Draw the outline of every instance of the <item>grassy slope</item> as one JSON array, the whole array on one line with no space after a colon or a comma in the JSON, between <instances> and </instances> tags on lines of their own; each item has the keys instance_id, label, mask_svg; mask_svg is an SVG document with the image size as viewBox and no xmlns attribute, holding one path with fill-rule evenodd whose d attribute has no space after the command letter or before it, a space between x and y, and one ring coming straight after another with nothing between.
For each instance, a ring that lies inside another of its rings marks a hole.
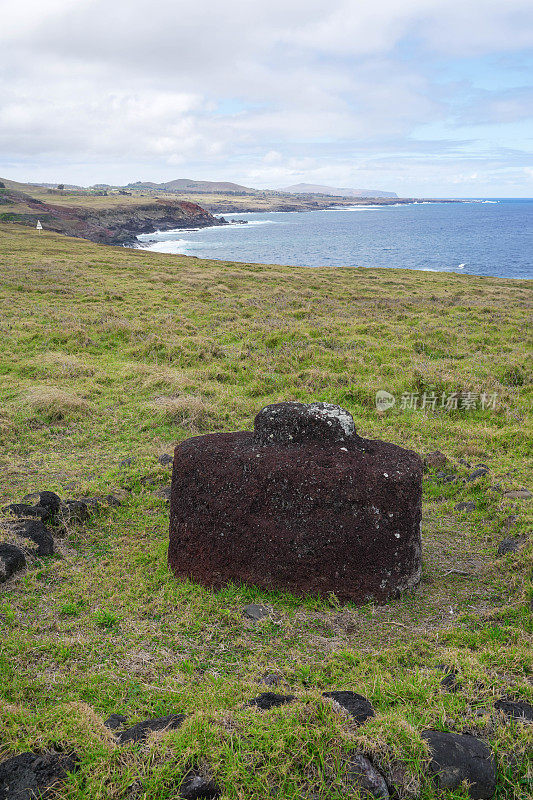
<instances>
[{"instance_id":1,"label":"grassy slope","mask_svg":"<svg viewBox=\"0 0 533 800\"><path fill-rule=\"evenodd\" d=\"M398 270L304 269L216 262L115 248L0 225L2 359L0 369L1 502L41 489L55 489L64 497L116 493L126 498L121 508L107 508L65 538L63 557L46 560L0 589L2 700L0 756L43 745L71 745L83 755L82 773L64 792L70 798L120 798L136 776L145 782L147 798L173 798L173 785L192 759L213 767L226 787L226 798L266 798L342 797L342 753L363 747L385 770L399 760L405 767L403 796L436 797L425 770L420 731L427 727L474 732L490 741L500 765L497 798L527 798L527 749L533 745L531 731L519 723L504 723L492 709L493 700L506 693L531 700L531 543L517 554L495 559L506 516L518 514L516 532L525 534L530 501L508 501L488 487L497 480L505 490L528 485L527 411L532 401L524 350L529 282ZM192 433L249 427L259 407L278 399L319 399L342 404L353 413L360 435L385 438L421 452L442 449L452 460L486 461L492 476L466 486L426 481L423 528L426 573L419 589L383 607L337 607L334 600L298 599L233 586L218 594L172 579L166 568L167 508L154 492L170 479L155 457ZM499 392L497 412L375 412L374 391L422 391L429 388ZM153 740L148 747L115 748L101 722L109 712L126 713L133 721L175 711L192 715L181 730ZM370 697L379 715L358 731L321 699L320 692L351 688ZM266 688L257 682L265 672L275 672L300 702L262 714L243 707L244 702ZM273 603L275 620L255 624L242 619L242 606L253 599ZM457 666L463 688L456 694L440 691L441 664ZM477 510L469 516L453 510L462 499L477 501ZM129 455L138 460L127 470L117 464Z\"/></svg>"}]
</instances>

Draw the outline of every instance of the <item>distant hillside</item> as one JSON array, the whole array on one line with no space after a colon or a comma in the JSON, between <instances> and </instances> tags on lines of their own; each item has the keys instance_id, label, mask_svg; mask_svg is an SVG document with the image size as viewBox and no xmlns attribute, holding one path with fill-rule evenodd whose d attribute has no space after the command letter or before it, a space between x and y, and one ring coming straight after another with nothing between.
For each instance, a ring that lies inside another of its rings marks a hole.
<instances>
[{"instance_id":1,"label":"distant hillside","mask_svg":"<svg viewBox=\"0 0 533 800\"><path fill-rule=\"evenodd\" d=\"M301 183L283 188L280 191L293 194L322 194L334 196L349 197L359 197L394 198L398 197L396 193L379 190L368 189L360 190L345 188L329 187L329 186Z\"/></svg>"},{"instance_id":2,"label":"distant hillside","mask_svg":"<svg viewBox=\"0 0 533 800\"><path fill-rule=\"evenodd\" d=\"M167 191L207 192L222 193L255 194L256 190L231 182L201 181L196 181L189 179L176 179L165 183L143 182L137 182L128 184L126 188L137 189L153 189Z\"/></svg>"}]
</instances>

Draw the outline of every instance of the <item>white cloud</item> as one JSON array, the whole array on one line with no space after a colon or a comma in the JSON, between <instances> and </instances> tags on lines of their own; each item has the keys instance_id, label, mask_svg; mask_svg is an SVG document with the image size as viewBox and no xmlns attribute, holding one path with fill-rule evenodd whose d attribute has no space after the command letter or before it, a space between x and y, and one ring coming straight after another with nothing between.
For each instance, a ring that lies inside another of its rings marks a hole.
<instances>
[{"instance_id":1,"label":"white cloud","mask_svg":"<svg viewBox=\"0 0 533 800\"><path fill-rule=\"evenodd\" d=\"M63 169L64 179L92 180L130 180L142 170L145 178L171 179L177 166L192 176L262 181L264 186L291 177L347 185L360 176L355 165L372 156L379 180L403 181L402 153L414 148L437 181L442 177L438 162L444 153L453 158L457 174L470 174L458 144L451 141L414 142L413 135L425 122L512 122L523 117L527 91L474 93L465 110L464 87L444 86L428 67L434 57L512 53L533 44L533 8L530 0L382 0L378 4L345 0L271 0L268 4L240 0L185 2L181 0L21 0L16 4L0 0L0 66L4 77L0 86L0 163L27 169ZM389 152L398 168L378 171L378 157ZM425 174L421 169L417 184L424 186ZM462 106L456 92L463 92Z\"/></svg>"}]
</instances>

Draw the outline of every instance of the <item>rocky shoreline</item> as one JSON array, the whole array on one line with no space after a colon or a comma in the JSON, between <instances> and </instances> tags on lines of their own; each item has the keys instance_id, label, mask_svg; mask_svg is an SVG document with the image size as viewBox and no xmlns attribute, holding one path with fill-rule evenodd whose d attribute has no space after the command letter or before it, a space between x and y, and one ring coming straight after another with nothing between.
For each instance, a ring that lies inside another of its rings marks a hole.
<instances>
[{"instance_id":1,"label":"rocky shoreline","mask_svg":"<svg viewBox=\"0 0 533 800\"><path fill-rule=\"evenodd\" d=\"M181 200L161 199L137 205L128 205L97 209L46 203L21 192L11 191L3 193L2 202L12 204L13 210L0 215L0 221L11 222L33 227L40 221L44 229L69 236L84 238L99 244L120 245L134 244L138 234L177 228L195 228L225 225L227 220L217 217L196 203Z\"/></svg>"}]
</instances>

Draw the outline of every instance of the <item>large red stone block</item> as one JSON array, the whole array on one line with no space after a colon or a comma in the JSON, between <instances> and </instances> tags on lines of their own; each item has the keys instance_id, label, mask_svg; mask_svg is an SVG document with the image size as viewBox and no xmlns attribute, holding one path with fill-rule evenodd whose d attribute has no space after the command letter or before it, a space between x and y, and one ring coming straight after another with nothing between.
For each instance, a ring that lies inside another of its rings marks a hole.
<instances>
[{"instance_id":1,"label":"large red stone block","mask_svg":"<svg viewBox=\"0 0 533 800\"><path fill-rule=\"evenodd\" d=\"M332 592L341 600L362 603L373 600L382 601L418 584L421 572L421 545L420 534L422 477L422 461L416 453L386 442L358 437L350 413L338 407L327 404L282 403L265 407L256 417L254 432L221 433L191 438L178 445L175 450L171 498L169 565L177 577L187 577L216 589L229 582L254 584L264 588L287 590L296 594L316 593L325 596Z\"/></svg>"}]
</instances>

